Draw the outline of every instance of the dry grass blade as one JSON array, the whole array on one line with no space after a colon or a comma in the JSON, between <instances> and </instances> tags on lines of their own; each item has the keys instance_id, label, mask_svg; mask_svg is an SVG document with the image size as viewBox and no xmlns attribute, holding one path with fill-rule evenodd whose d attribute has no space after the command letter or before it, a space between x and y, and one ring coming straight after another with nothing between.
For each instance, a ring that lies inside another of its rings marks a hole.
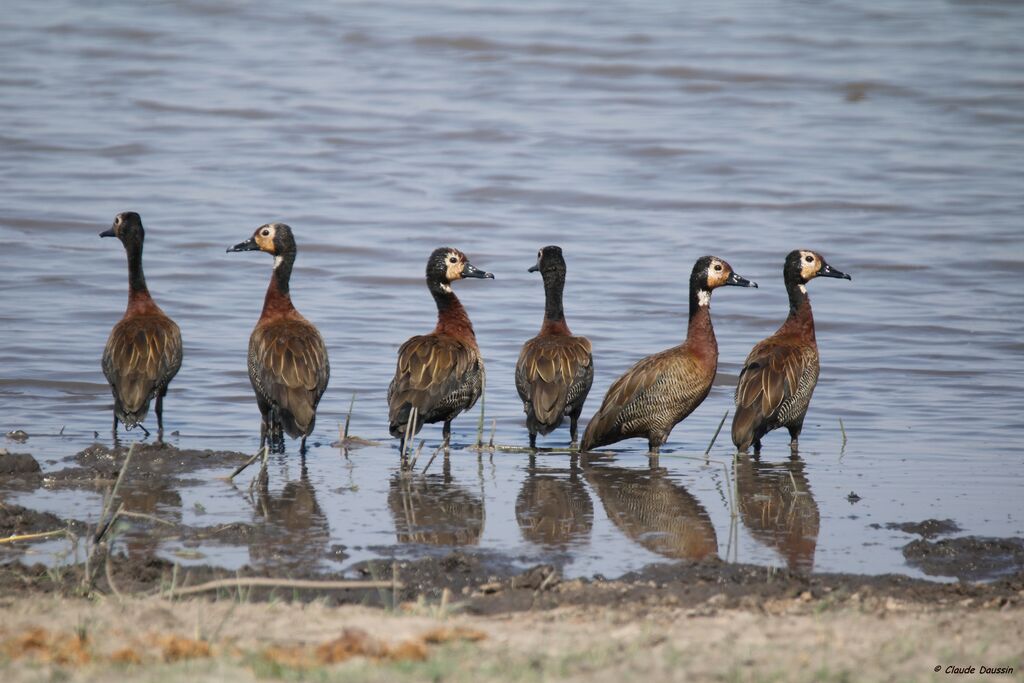
<instances>
[{"instance_id":1,"label":"dry grass blade","mask_svg":"<svg viewBox=\"0 0 1024 683\"><path fill-rule=\"evenodd\" d=\"M348 441L351 418L357 393L353 392L350 403L349 409L347 413L344 425L344 429L342 437L342 441L344 442Z\"/></svg>"},{"instance_id":2,"label":"dry grass blade","mask_svg":"<svg viewBox=\"0 0 1024 683\"><path fill-rule=\"evenodd\" d=\"M27 540L31 540L45 538L60 535L65 535L67 532L63 529L50 531L26 534L14 535L0 539L0 544L10 543Z\"/></svg>"},{"instance_id":3,"label":"dry grass blade","mask_svg":"<svg viewBox=\"0 0 1024 683\"><path fill-rule=\"evenodd\" d=\"M325 581L261 577L241 577L237 578L215 580L194 586L172 589L165 597L178 597L218 590L224 588L252 588L257 587L280 588L289 588L297 590L354 590L390 588L402 588L403 584L393 580L323 580Z\"/></svg>"},{"instance_id":4,"label":"dry grass blade","mask_svg":"<svg viewBox=\"0 0 1024 683\"><path fill-rule=\"evenodd\" d=\"M126 456L114 485L109 496L105 501L104 506L99 522L98 530L93 540L94 544L98 544L109 528L114 518L112 517L104 523L104 519L108 516L119 489L128 469L131 460L138 443L132 443Z\"/></svg>"}]
</instances>

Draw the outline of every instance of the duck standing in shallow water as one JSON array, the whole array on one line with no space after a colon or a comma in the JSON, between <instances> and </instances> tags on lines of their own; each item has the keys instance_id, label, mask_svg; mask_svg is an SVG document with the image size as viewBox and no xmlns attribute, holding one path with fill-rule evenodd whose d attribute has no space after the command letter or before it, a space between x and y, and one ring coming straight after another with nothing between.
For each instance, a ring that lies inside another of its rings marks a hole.
<instances>
[{"instance_id":1,"label":"duck standing in shallow water","mask_svg":"<svg viewBox=\"0 0 1024 683\"><path fill-rule=\"evenodd\" d=\"M149 434L141 423L147 415L151 399L156 398L155 412L158 424L158 437L163 438L163 400L169 384L180 368L182 360L182 342L179 327L156 304L148 291L142 265L144 231L140 216L134 212L123 212L116 216L111 228L101 233L99 237L117 237L122 243L127 254L129 277L129 294L127 308L123 317L112 329L102 357L102 370L111 387L114 399L113 435L116 440L118 420L129 430L137 425Z\"/></svg>"},{"instance_id":2,"label":"duck standing in shallow water","mask_svg":"<svg viewBox=\"0 0 1024 683\"><path fill-rule=\"evenodd\" d=\"M404 440L412 409L416 408L417 416L409 433L416 435L424 423L444 422L443 435L445 447L450 443L451 421L462 412L471 409L482 393L485 375L483 362L472 325L467 313L454 293L451 284L463 278L494 278L493 274L482 271L473 266L461 251L447 246L435 250L428 259L425 280L438 308L437 324L433 332L408 339L399 349L395 374L388 388L389 428L391 435Z\"/></svg>"},{"instance_id":3,"label":"duck standing in shallow water","mask_svg":"<svg viewBox=\"0 0 1024 683\"><path fill-rule=\"evenodd\" d=\"M690 277L689 323L686 340L680 345L642 359L611 385L600 408L588 424L581 445L582 452L637 436L647 438L651 455L657 455L674 427L700 405L710 391L717 369L718 350L709 309L712 290L722 286L758 287L754 283L736 274L728 263L714 256L705 256L696 261Z\"/></svg>"},{"instance_id":4,"label":"duck standing in shallow water","mask_svg":"<svg viewBox=\"0 0 1024 683\"><path fill-rule=\"evenodd\" d=\"M266 294L262 313L250 337L248 356L248 372L262 418L261 429L261 449L268 441L272 449L284 452L284 433L293 438L301 438L300 452L305 454L307 437L314 430L317 406L329 382L330 369L326 346L317 328L296 310L290 298L289 284L297 249L291 228L282 222L260 226L249 239L230 248L228 252L260 250L274 256L274 269Z\"/></svg>"},{"instance_id":5,"label":"duck standing in shallow water","mask_svg":"<svg viewBox=\"0 0 1024 683\"><path fill-rule=\"evenodd\" d=\"M569 416L571 441L576 446L578 419L592 384L594 373L591 342L584 337L574 336L565 322L562 301L566 272L566 266L560 247L548 246L539 251L537 263L527 271L542 273L546 300L544 320L539 334L524 344L517 363L515 378L517 391L523 402L531 448L535 448L537 434L547 435L562 424L564 416Z\"/></svg>"},{"instance_id":6,"label":"duck standing in shallow water","mask_svg":"<svg viewBox=\"0 0 1024 683\"><path fill-rule=\"evenodd\" d=\"M736 409L732 426L732 439L738 450L744 453L752 444L756 453L760 453L762 437L773 430L786 426L791 436L791 448L795 451L819 372L819 359L812 312L806 285L811 280L818 276L851 280L850 276L831 267L820 254L807 250L794 250L787 256L783 272L790 303L790 311L786 320L774 335L756 344L748 356L741 371L735 395Z\"/></svg>"}]
</instances>

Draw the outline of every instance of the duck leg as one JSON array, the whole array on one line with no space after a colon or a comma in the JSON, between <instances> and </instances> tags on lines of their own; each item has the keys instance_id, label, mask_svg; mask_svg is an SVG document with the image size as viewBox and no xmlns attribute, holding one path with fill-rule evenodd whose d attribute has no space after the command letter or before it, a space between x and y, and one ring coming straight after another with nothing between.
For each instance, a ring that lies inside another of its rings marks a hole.
<instances>
[{"instance_id":1,"label":"duck leg","mask_svg":"<svg viewBox=\"0 0 1024 683\"><path fill-rule=\"evenodd\" d=\"M304 460L307 451L306 442L307 436L304 435L301 440L300 447L300 454Z\"/></svg>"},{"instance_id":2,"label":"duck leg","mask_svg":"<svg viewBox=\"0 0 1024 683\"><path fill-rule=\"evenodd\" d=\"M529 436L529 444L531 449L536 450L536 441L537 435L535 431L530 431Z\"/></svg>"},{"instance_id":3,"label":"duck leg","mask_svg":"<svg viewBox=\"0 0 1024 683\"><path fill-rule=\"evenodd\" d=\"M578 423L580 412L578 411L570 415L570 425L571 447L575 448L578 447Z\"/></svg>"},{"instance_id":4,"label":"duck leg","mask_svg":"<svg viewBox=\"0 0 1024 683\"><path fill-rule=\"evenodd\" d=\"M163 432L164 430L162 417L163 409L163 399L166 394L166 388L158 392L155 405L155 413L157 418L159 439L162 439Z\"/></svg>"},{"instance_id":5,"label":"duck leg","mask_svg":"<svg viewBox=\"0 0 1024 683\"><path fill-rule=\"evenodd\" d=\"M450 445L451 425L451 420L444 421L443 430L443 443L445 452L447 453L449 449Z\"/></svg>"}]
</instances>

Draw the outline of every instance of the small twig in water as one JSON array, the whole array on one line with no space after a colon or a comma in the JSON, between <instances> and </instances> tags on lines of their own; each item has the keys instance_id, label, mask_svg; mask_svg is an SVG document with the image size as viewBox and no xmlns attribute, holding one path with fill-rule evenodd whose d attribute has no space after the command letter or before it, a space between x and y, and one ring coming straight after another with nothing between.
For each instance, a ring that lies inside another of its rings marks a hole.
<instances>
[{"instance_id":1,"label":"small twig in water","mask_svg":"<svg viewBox=\"0 0 1024 683\"><path fill-rule=\"evenodd\" d=\"M496 419L492 420L492 428L488 448L493 451L495 447Z\"/></svg>"},{"instance_id":2,"label":"small twig in water","mask_svg":"<svg viewBox=\"0 0 1024 683\"><path fill-rule=\"evenodd\" d=\"M255 454L246 462L235 469L226 479L227 481L231 481L254 462L261 457L268 446L264 446L264 449L262 449Z\"/></svg>"},{"instance_id":3,"label":"small twig in water","mask_svg":"<svg viewBox=\"0 0 1024 683\"><path fill-rule=\"evenodd\" d=\"M841 431L842 437L842 444L841 448L844 449L847 443L847 437L844 426L842 418L838 419Z\"/></svg>"},{"instance_id":4,"label":"small twig in water","mask_svg":"<svg viewBox=\"0 0 1024 683\"><path fill-rule=\"evenodd\" d=\"M730 411L728 409L723 416L705 452L705 456L709 455L712 448L715 443L726 420Z\"/></svg>"},{"instance_id":5,"label":"small twig in water","mask_svg":"<svg viewBox=\"0 0 1024 683\"><path fill-rule=\"evenodd\" d=\"M425 444L425 440L421 440L420 444L416 450L414 454L411 462L409 466L410 471L414 470L416 464Z\"/></svg>"},{"instance_id":6,"label":"small twig in water","mask_svg":"<svg viewBox=\"0 0 1024 683\"><path fill-rule=\"evenodd\" d=\"M431 456L425 467L421 474L425 474L434 460L443 447L444 445L443 443L437 447Z\"/></svg>"}]
</instances>

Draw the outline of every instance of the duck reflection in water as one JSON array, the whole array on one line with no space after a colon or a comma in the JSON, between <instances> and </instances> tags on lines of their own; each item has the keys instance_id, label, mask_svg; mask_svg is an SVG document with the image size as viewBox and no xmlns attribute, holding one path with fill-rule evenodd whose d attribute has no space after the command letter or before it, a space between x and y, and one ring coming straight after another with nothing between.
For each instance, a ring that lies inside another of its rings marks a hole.
<instances>
[{"instance_id":1,"label":"duck reflection in water","mask_svg":"<svg viewBox=\"0 0 1024 683\"><path fill-rule=\"evenodd\" d=\"M818 505L812 495L805 473L805 464L797 455L782 463L764 463L745 454L740 454L737 461L736 474L740 514L743 524L757 541L778 551L784 558L789 569L809 573L813 567L820 522Z\"/></svg>"},{"instance_id":2,"label":"duck reflection in water","mask_svg":"<svg viewBox=\"0 0 1024 683\"><path fill-rule=\"evenodd\" d=\"M718 543L714 527L707 512L700 502L681 485L671 480L665 467L657 467L657 459L650 459L648 469L638 469L599 464L597 457L583 460L585 477L601 500L608 518L629 538L648 550L668 558L696 561L717 556Z\"/></svg>"},{"instance_id":3,"label":"duck reflection in water","mask_svg":"<svg viewBox=\"0 0 1024 683\"><path fill-rule=\"evenodd\" d=\"M253 533L249 542L249 551L252 564L259 568L312 569L325 556L330 538L330 529L328 521L317 500L315 490L309 479L306 464L303 457L299 481L289 480L279 494L271 494L266 479L259 480L255 502L256 516Z\"/></svg>"},{"instance_id":4,"label":"duck reflection in water","mask_svg":"<svg viewBox=\"0 0 1024 683\"><path fill-rule=\"evenodd\" d=\"M388 502L395 524L398 542L444 546L477 545L481 539L485 518L483 497L454 482L451 473L449 458L444 458L442 474L419 475L397 472L390 480Z\"/></svg>"},{"instance_id":5,"label":"duck reflection in water","mask_svg":"<svg viewBox=\"0 0 1024 683\"><path fill-rule=\"evenodd\" d=\"M125 512L146 515L176 525L182 522L182 499L174 481L167 477L156 476L151 478L127 484L120 489L121 500ZM160 546L167 537L173 535L175 527L142 522L138 524L132 523L123 534L125 551L130 556L136 558L155 557Z\"/></svg>"},{"instance_id":6,"label":"duck reflection in water","mask_svg":"<svg viewBox=\"0 0 1024 683\"><path fill-rule=\"evenodd\" d=\"M589 539L593 523L593 505L580 475L578 456L571 456L569 469L559 468L537 468L536 455L531 455L526 477L518 495L515 507L516 519L524 539L537 545L550 549L564 549Z\"/></svg>"}]
</instances>

